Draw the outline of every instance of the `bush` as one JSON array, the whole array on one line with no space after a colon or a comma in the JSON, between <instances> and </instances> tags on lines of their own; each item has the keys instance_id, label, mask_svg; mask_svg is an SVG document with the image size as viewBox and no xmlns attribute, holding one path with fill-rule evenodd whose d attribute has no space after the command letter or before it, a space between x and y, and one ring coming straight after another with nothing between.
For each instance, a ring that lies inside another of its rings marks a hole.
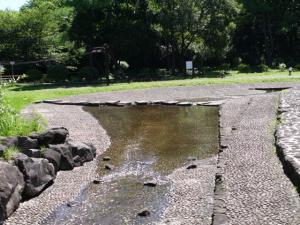
<instances>
[{"instance_id":1,"label":"bush","mask_svg":"<svg viewBox=\"0 0 300 225\"><path fill-rule=\"evenodd\" d=\"M33 69L29 70L26 73L26 75L24 79L22 79L22 80L30 82L39 81L43 78L43 74L38 70Z\"/></svg>"},{"instance_id":2,"label":"bush","mask_svg":"<svg viewBox=\"0 0 300 225\"><path fill-rule=\"evenodd\" d=\"M16 147L10 147L8 148L4 151L3 158L5 161L10 161L13 157L15 154L20 153L20 150Z\"/></svg>"},{"instance_id":3,"label":"bush","mask_svg":"<svg viewBox=\"0 0 300 225\"><path fill-rule=\"evenodd\" d=\"M237 69L239 69L237 70L241 73L247 73L251 72L251 67L249 65L245 64L239 64Z\"/></svg>"},{"instance_id":4,"label":"bush","mask_svg":"<svg viewBox=\"0 0 300 225\"><path fill-rule=\"evenodd\" d=\"M61 64L56 64L48 67L48 79L57 82L64 81L68 78L69 72L65 66Z\"/></svg>"},{"instance_id":5,"label":"bush","mask_svg":"<svg viewBox=\"0 0 300 225\"><path fill-rule=\"evenodd\" d=\"M4 66L0 64L0 75L3 75L5 71L5 67Z\"/></svg>"},{"instance_id":6,"label":"bush","mask_svg":"<svg viewBox=\"0 0 300 225\"><path fill-rule=\"evenodd\" d=\"M230 70L230 64L225 63L223 64L219 67L220 70L225 71L225 72Z\"/></svg>"},{"instance_id":7,"label":"bush","mask_svg":"<svg viewBox=\"0 0 300 225\"><path fill-rule=\"evenodd\" d=\"M118 61L118 63L123 70L127 70L130 66L129 65L126 61Z\"/></svg>"},{"instance_id":8,"label":"bush","mask_svg":"<svg viewBox=\"0 0 300 225\"><path fill-rule=\"evenodd\" d=\"M261 64L256 67L256 72L268 72L269 71L269 67L268 66L264 64Z\"/></svg>"},{"instance_id":9,"label":"bush","mask_svg":"<svg viewBox=\"0 0 300 225\"><path fill-rule=\"evenodd\" d=\"M296 64L294 68L298 71L300 71L300 64Z\"/></svg>"},{"instance_id":10,"label":"bush","mask_svg":"<svg viewBox=\"0 0 300 225\"><path fill-rule=\"evenodd\" d=\"M78 73L79 73L79 77L84 78L85 78L86 81L90 81L97 80L99 78L99 74L98 70L94 67L87 66L82 68L81 68Z\"/></svg>"},{"instance_id":11,"label":"bush","mask_svg":"<svg viewBox=\"0 0 300 225\"><path fill-rule=\"evenodd\" d=\"M284 71L288 68L287 67L285 63L280 63L278 68L279 68L280 71Z\"/></svg>"},{"instance_id":12,"label":"bush","mask_svg":"<svg viewBox=\"0 0 300 225\"><path fill-rule=\"evenodd\" d=\"M30 133L40 131L42 128L40 121L41 123L41 118L39 117L38 116L32 119L23 119L6 101L4 97L4 92L3 87L0 87L0 136L26 135L29 135Z\"/></svg>"}]
</instances>

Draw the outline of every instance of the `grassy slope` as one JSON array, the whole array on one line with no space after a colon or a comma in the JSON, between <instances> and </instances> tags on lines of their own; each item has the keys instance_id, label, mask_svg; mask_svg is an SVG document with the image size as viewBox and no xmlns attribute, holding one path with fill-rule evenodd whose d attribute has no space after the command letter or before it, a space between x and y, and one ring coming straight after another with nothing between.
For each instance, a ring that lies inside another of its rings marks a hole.
<instances>
[{"instance_id":1,"label":"grassy slope","mask_svg":"<svg viewBox=\"0 0 300 225\"><path fill-rule=\"evenodd\" d=\"M18 110L20 110L27 105L31 103L39 100L48 99L53 99L62 97L67 96L84 94L88 93L105 92L124 90L143 89L157 87L184 86L209 85L214 84L235 84L250 83L273 82L293 82L300 81L300 72L294 72L292 76L288 76L286 72L282 73L272 71L274 72L260 73L240 74L234 73L230 75L225 78L201 78L178 80L166 81L144 82L126 83L114 84L110 86L98 86L72 87L48 87L36 88L36 90L25 90L26 88L19 87L10 88L8 92L6 93L6 97L11 105Z\"/></svg>"}]
</instances>

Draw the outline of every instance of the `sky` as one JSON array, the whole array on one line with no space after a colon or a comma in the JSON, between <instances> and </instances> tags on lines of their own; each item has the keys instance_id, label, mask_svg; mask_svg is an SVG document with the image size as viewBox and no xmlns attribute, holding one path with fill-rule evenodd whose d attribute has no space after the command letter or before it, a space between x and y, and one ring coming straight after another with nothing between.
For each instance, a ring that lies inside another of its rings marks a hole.
<instances>
[{"instance_id":1,"label":"sky","mask_svg":"<svg viewBox=\"0 0 300 225\"><path fill-rule=\"evenodd\" d=\"M25 4L28 1L26 0L0 0L0 10L3 10L9 8L7 9L15 10L19 10L21 6Z\"/></svg>"}]
</instances>

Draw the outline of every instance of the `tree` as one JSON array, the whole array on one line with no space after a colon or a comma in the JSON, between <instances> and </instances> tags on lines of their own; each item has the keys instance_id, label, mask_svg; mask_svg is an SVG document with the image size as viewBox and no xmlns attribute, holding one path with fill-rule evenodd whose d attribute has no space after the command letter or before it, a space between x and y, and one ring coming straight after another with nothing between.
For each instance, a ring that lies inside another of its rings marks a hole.
<instances>
[{"instance_id":1,"label":"tree","mask_svg":"<svg viewBox=\"0 0 300 225\"><path fill-rule=\"evenodd\" d=\"M235 1L221 0L154 0L152 4L152 9L159 17L157 25L157 30L161 32L164 47L171 59L171 70L174 75L176 65L179 64L179 68L183 71L185 61L190 51L194 51L193 54L197 53L196 50L200 51L203 47L203 45L209 46L214 49L216 49L215 54L220 54L224 52L225 48L229 46L231 32L234 27L231 21L236 9Z\"/></svg>"}]
</instances>

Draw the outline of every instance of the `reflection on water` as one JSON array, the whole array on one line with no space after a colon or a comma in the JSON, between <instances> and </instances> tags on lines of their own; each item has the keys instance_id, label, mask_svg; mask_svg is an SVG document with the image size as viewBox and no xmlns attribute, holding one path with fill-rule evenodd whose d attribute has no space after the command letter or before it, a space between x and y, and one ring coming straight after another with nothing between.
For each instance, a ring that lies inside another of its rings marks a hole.
<instances>
[{"instance_id":1,"label":"reflection on water","mask_svg":"<svg viewBox=\"0 0 300 225\"><path fill-rule=\"evenodd\" d=\"M103 107L99 108L89 107L84 109L98 119L100 123L106 130L111 139L112 144L105 154L99 158L97 173L101 182L97 185L91 185L80 197L79 204L64 212L53 216L48 220L47 224L108 224L112 225L129 224L152 224L160 218L168 204L168 191L170 187L170 182L167 177L173 170L187 164L188 157L193 157L200 159L209 157L217 153L218 149L218 107L176 107L156 106L120 107ZM104 170L105 163L101 160L105 156L109 156L112 160L108 163L112 165L112 170ZM150 217L142 218L138 217L137 213L146 208L151 212ZM159 184L155 187L143 187L144 182L153 180Z\"/></svg>"},{"instance_id":2,"label":"reflection on water","mask_svg":"<svg viewBox=\"0 0 300 225\"><path fill-rule=\"evenodd\" d=\"M186 161L189 156L200 158L205 158L213 154L217 153L218 137L218 108L214 107L177 107L155 106L136 106L119 108L110 107L96 108L87 108L100 122L111 138L112 144L105 154L113 159L112 164L122 164L124 167L124 162L129 163L131 167L137 167L127 169L132 170L140 171L143 166L138 162L146 163L150 163L154 170L161 173L169 173Z\"/></svg>"}]
</instances>

